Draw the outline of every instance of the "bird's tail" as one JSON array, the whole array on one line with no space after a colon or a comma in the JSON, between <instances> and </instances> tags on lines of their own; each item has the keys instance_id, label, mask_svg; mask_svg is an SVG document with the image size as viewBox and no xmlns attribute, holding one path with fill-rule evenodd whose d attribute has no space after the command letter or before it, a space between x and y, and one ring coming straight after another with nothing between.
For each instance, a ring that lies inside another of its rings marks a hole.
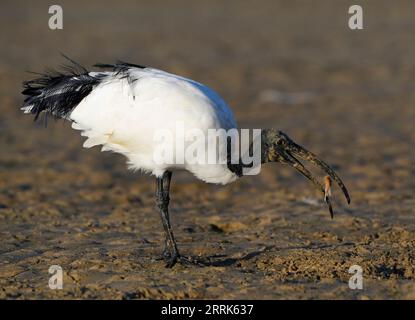
<instances>
[{"instance_id":1,"label":"bird's tail","mask_svg":"<svg viewBox=\"0 0 415 320\"><path fill-rule=\"evenodd\" d=\"M99 84L103 77L103 74L95 73L91 74L83 67L73 61L73 66L64 66L64 72L53 71L41 75L36 79L24 82L22 94L26 96L24 103L21 109L26 113L31 113L35 115L35 121L42 112L61 118L67 118L72 110Z\"/></svg>"}]
</instances>

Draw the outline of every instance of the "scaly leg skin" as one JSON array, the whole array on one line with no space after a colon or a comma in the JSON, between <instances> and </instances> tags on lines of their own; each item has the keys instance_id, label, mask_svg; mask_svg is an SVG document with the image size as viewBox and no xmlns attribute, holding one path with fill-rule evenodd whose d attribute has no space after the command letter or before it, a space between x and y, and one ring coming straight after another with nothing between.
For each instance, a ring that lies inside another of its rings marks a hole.
<instances>
[{"instance_id":1,"label":"scaly leg skin","mask_svg":"<svg viewBox=\"0 0 415 320\"><path fill-rule=\"evenodd\" d=\"M179 255L170 223L168 208L170 199L169 196L169 189L172 172L166 171L161 178L157 177L156 185L157 183L156 195L156 204L158 208L160 214L164 229L165 233L165 247L163 251L163 257L166 261L166 267L171 267L177 262L177 258Z\"/></svg>"},{"instance_id":2,"label":"scaly leg skin","mask_svg":"<svg viewBox=\"0 0 415 320\"><path fill-rule=\"evenodd\" d=\"M170 197L169 198L170 188L170 184L172 175L172 171L168 171L163 175L162 180L162 185L163 193L168 195L167 196L167 202L166 206L167 214L167 221L170 226L170 217L169 213L168 208ZM163 257L165 261L170 261L171 259L171 254L170 249L175 245L172 245L169 237L166 233L165 238L163 253Z\"/></svg>"},{"instance_id":3,"label":"scaly leg skin","mask_svg":"<svg viewBox=\"0 0 415 320\"><path fill-rule=\"evenodd\" d=\"M155 258L156 262L157 261L163 260L167 262L168 261L171 259L170 247L171 247L170 243L167 236L165 236L164 243L164 245L161 257Z\"/></svg>"},{"instance_id":4,"label":"scaly leg skin","mask_svg":"<svg viewBox=\"0 0 415 320\"><path fill-rule=\"evenodd\" d=\"M165 233L165 240L163 254L163 258L166 262L166 267L171 268L178 262L185 265L197 265L201 266L205 264L193 258L189 257L184 257L180 255L177 246L171 227L169 213L168 208L170 199L169 195L172 172L166 171L161 178L157 178L156 201L157 206L158 210L159 210Z\"/></svg>"}]
</instances>

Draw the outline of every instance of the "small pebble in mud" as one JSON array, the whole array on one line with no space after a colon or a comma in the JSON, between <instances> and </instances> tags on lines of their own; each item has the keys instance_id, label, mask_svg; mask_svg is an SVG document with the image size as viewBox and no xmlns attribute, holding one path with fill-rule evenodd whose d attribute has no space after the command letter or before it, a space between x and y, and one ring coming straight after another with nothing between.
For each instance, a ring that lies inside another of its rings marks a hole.
<instances>
[{"instance_id":1,"label":"small pebble in mud","mask_svg":"<svg viewBox=\"0 0 415 320\"><path fill-rule=\"evenodd\" d=\"M20 191L27 191L32 189L32 185L30 184L26 184L26 183L24 184L20 184L18 187Z\"/></svg>"}]
</instances>

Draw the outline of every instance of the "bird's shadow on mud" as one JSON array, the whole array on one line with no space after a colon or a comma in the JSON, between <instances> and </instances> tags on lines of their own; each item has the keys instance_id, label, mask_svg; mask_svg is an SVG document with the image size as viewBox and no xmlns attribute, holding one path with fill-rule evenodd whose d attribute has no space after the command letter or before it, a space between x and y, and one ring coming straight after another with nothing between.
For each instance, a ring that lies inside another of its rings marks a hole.
<instances>
[{"instance_id":1,"label":"bird's shadow on mud","mask_svg":"<svg viewBox=\"0 0 415 320\"><path fill-rule=\"evenodd\" d=\"M347 242L339 244L315 244L299 246L288 246L284 247L272 246L266 246L253 251L243 255L239 257L228 257L225 255L214 255L207 257L203 258L203 260L199 260L204 266L223 267L230 266L234 265L243 261L247 261L254 258L259 256L268 252L281 252L293 250L297 250L304 249L308 250L323 249L328 249L335 248L343 246L355 246L356 244L352 242Z\"/></svg>"}]
</instances>

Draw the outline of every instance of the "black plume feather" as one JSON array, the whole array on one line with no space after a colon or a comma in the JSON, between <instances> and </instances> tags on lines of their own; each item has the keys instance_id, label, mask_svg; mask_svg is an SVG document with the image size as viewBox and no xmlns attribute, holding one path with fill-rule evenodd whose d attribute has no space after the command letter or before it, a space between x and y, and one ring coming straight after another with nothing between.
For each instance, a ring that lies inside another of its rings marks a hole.
<instances>
[{"instance_id":1,"label":"black plume feather","mask_svg":"<svg viewBox=\"0 0 415 320\"><path fill-rule=\"evenodd\" d=\"M26 96L24 101L23 108L27 108L34 115L36 121L42 112L61 118L66 118L70 113L104 78L108 77L108 74L102 73L96 73L92 75L87 69L62 53L64 58L68 60L70 64L61 66L62 71L52 70L42 74L37 73L40 77L23 83L24 90L21 93ZM133 68L146 68L143 66L119 61L114 64L96 64L95 67L112 69L115 75L125 78L131 83L135 81L131 76L129 70Z\"/></svg>"},{"instance_id":2,"label":"black plume feather","mask_svg":"<svg viewBox=\"0 0 415 320\"><path fill-rule=\"evenodd\" d=\"M85 68L65 56L73 65L63 65L63 72L57 71L51 71L41 74L39 78L24 82L22 94L26 96L23 107L29 107L32 114L35 114L35 120L39 117L40 113L45 112L54 116L64 118L82 101L105 76L104 74L91 75Z\"/></svg>"}]
</instances>

